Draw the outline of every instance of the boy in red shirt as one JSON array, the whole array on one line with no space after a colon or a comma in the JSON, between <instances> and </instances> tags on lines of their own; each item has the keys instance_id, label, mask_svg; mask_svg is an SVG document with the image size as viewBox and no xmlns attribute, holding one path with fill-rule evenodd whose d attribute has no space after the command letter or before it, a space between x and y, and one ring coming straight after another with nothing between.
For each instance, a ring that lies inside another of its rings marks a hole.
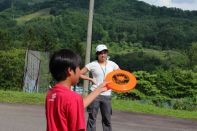
<instances>
[{"instance_id":1,"label":"boy in red shirt","mask_svg":"<svg viewBox=\"0 0 197 131\"><path fill-rule=\"evenodd\" d=\"M84 108L88 106L99 94L107 90L106 86L106 82L102 83L96 90L84 98L83 98L78 94L72 91L71 90L71 86L77 84L78 81L81 74L80 70L80 66L81 60L80 56L76 54L70 50L64 49L61 50L56 52L52 55L52 56L50 60L49 67L51 73L53 77L57 82L57 84L52 88L48 91L46 98L45 105L46 113L47 127L47 131L85 131L86 129L85 121Z\"/></svg>"}]
</instances>

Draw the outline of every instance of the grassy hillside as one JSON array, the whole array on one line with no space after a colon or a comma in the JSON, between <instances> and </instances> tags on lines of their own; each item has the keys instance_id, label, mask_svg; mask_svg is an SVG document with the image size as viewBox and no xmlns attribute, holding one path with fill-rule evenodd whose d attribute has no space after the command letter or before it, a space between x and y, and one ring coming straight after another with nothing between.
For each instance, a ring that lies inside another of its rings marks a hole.
<instances>
[{"instance_id":1,"label":"grassy hillside","mask_svg":"<svg viewBox=\"0 0 197 131\"><path fill-rule=\"evenodd\" d=\"M52 0L14 0L17 2L29 3L27 2L35 3L39 3L49 1L54 1Z\"/></svg>"},{"instance_id":2,"label":"grassy hillside","mask_svg":"<svg viewBox=\"0 0 197 131\"><path fill-rule=\"evenodd\" d=\"M95 1L94 23L93 26L93 42L99 42L97 41L108 42L113 42L140 43L144 47L153 48L151 47L156 46L162 49L173 49L180 48L184 49L189 47L191 43L197 41L196 26L196 12L185 11L178 9L171 9L164 7L157 7L146 4L146 3L135 0L103 0L101 1ZM47 1L39 0L25 0L21 1L19 0L14 4L12 9L4 9L0 14L3 19L7 17L9 19L14 23L13 18L17 18L17 25L22 25L26 22L35 18L47 18L50 12L51 15L56 16L52 22L49 18L45 23L46 23L52 27L54 31L50 36L57 40L58 39L58 41L62 47L65 47L64 43L69 44L74 41L79 43L80 42L84 42L84 39L86 39L85 35L81 34L79 36L78 32L84 33L87 29L87 24L83 24L81 27L81 23L87 23L87 19L83 19L88 17L88 8L89 2L79 0L75 1L69 0L45 0ZM35 21L29 22L29 25L34 24L34 28L44 23L41 19ZM41 2L38 4L28 4L28 2ZM77 12L78 15L73 14L72 12ZM2 21L2 26L4 27L5 23ZM7 4L8 8L12 7L8 4ZM56 26L57 23L62 26ZM129 52L128 48L124 50ZM61 19L65 19L64 23ZM85 17L83 16L85 11ZM22 33L17 35L23 35ZM56 34L58 38L55 38ZM71 29L73 27L76 29ZM60 37L64 35L65 37ZM68 35L72 34L72 36Z\"/></svg>"},{"instance_id":3,"label":"grassy hillside","mask_svg":"<svg viewBox=\"0 0 197 131\"><path fill-rule=\"evenodd\" d=\"M182 60L182 61L186 59L186 57L184 53L180 53L179 51L173 50L161 50L146 48L139 47L135 45L135 43L128 45L127 43L123 44L119 43L119 46L118 46L114 43L115 44L111 43L110 44L106 43L106 44L109 48L109 51L111 55L125 55L130 53L141 52L145 54L143 55L147 55L151 57L156 57L161 60L165 60L169 58L179 61ZM95 52L96 45L93 45L93 49L92 49L93 51L91 52Z\"/></svg>"},{"instance_id":4,"label":"grassy hillside","mask_svg":"<svg viewBox=\"0 0 197 131\"><path fill-rule=\"evenodd\" d=\"M35 18L47 18L53 15L50 15L50 8L45 8L47 9L43 9L31 14L20 17L16 19L18 25L19 23L19 25L23 24L28 21Z\"/></svg>"}]
</instances>

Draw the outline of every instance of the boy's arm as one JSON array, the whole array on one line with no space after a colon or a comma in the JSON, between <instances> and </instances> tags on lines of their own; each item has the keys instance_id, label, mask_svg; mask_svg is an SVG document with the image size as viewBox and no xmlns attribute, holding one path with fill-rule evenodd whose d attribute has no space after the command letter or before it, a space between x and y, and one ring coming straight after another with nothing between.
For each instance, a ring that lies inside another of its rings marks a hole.
<instances>
[{"instance_id":1,"label":"boy's arm","mask_svg":"<svg viewBox=\"0 0 197 131\"><path fill-rule=\"evenodd\" d=\"M110 83L108 82L103 82L103 83L99 85L99 87L95 89L95 90L85 97L83 98L84 108L86 108L99 94L103 92L108 90L106 86L107 83Z\"/></svg>"}]
</instances>

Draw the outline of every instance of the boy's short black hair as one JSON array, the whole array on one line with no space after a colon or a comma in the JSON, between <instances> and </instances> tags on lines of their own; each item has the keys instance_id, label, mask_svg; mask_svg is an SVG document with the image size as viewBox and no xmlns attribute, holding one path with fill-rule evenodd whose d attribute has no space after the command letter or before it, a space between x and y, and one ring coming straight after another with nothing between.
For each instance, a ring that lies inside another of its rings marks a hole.
<instances>
[{"instance_id":1,"label":"boy's short black hair","mask_svg":"<svg viewBox=\"0 0 197 131\"><path fill-rule=\"evenodd\" d=\"M68 49L62 49L54 53L51 57L49 65L49 69L54 79L58 82L66 79L67 77L67 72L69 68L73 70L75 73L76 68L79 67L80 67L81 61L81 59L79 55Z\"/></svg>"}]
</instances>

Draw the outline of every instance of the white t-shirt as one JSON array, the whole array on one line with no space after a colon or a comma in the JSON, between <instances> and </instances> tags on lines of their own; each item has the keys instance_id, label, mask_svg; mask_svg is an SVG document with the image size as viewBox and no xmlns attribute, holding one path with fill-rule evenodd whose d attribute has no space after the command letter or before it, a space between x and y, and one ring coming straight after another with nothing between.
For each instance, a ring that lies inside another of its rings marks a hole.
<instances>
[{"instance_id":1,"label":"white t-shirt","mask_svg":"<svg viewBox=\"0 0 197 131\"><path fill-rule=\"evenodd\" d=\"M94 61L90 63L85 66L92 74L93 78L96 83L96 85L91 85L93 86L89 89L92 91L100 85L104 80L107 74L113 71L114 70L120 69L119 68L119 67L115 62L108 60L107 61L106 65L100 65L97 60L95 61ZM109 90L100 94L103 95L110 96L111 94L111 90Z\"/></svg>"}]
</instances>

